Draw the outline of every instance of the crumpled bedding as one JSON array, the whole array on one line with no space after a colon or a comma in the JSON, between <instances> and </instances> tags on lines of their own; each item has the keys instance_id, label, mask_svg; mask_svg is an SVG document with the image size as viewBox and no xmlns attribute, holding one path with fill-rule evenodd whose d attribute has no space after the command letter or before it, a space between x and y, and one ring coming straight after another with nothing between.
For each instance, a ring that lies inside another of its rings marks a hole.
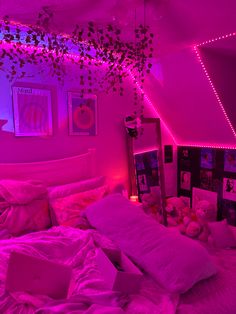
<instances>
[{"instance_id":1,"label":"crumpled bedding","mask_svg":"<svg viewBox=\"0 0 236 314\"><path fill-rule=\"evenodd\" d=\"M83 231L74 228L58 226L60 227L54 227L46 231L42 231L29 234L16 238L1 240L0 253L0 313L11 314L48 314L57 313L78 314L83 313L90 314L94 313L99 314L119 314L123 313L136 314L175 314L178 301L178 295L168 295L157 286L151 279L144 277L140 293L137 295L125 295L118 292L107 290L101 274L97 268L96 259L96 251L98 246L107 247L114 247L113 243L94 230ZM73 267L73 283L69 291L68 298L64 300L55 301L46 296L32 295L21 292L11 294L5 290L5 283L7 266L10 252L13 250L41 258L69 265Z\"/></svg>"},{"instance_id":2,"label":"crumpled bedding","mask_svg":"<svg viewBox=\"0 0 236 314\"><path fill-rule=\"evenodd\" d=\"M236 314L236 249L217 249L209 248L209 252L212 256L213 259L219 270L217 274L211 278L202 281L197 284L191 289L180 297L179 305L177 310L177 314L212 314L210 313L219 314Z\"/></svg>"},{"instance_id":3,"label":"crumpled bedding","mask_svg":"<svg viewBox=\"0 0 236 314\"><path fill-rule=\"evenodd\" d=\"M4 230L8 232L10 235L17 236L25 233L46 229L51 225L47 195L47 189L41 182L35 181L26 181L4 180L0 180L0 232Z\"/></svg>"}]
</instances>

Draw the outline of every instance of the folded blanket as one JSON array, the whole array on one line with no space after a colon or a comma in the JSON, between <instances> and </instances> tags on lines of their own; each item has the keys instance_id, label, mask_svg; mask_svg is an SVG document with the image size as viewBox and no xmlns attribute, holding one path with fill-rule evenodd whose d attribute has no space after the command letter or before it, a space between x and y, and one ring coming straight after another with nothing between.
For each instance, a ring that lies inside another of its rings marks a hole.
<instances>
[{"instance_id":1,"label":"folded blanket","mask_svg":"<svg viewBox=\"0 0 236 314\"><path fill-rule=\"evenodd\" d=\"M25 181L3 180L0 183L0 230L6 229L11 235L16 236L29 232L36 231L48 228L51 224L47 196L47 189L40 182L34 181Z\"/></svg>"}]
</instances>

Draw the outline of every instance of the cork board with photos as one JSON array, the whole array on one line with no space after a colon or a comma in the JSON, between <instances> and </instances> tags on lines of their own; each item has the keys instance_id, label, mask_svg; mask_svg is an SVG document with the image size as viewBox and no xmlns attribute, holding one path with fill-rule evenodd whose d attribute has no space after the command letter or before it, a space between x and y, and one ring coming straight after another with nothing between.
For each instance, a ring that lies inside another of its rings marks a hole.
<instances>
[{"instance_id":1,"label":"cork board with photos","mask_svg":"<svg viewBox=\"0 0 236 314\"><path fill-rule=\"evenodd\" d=\"M205 148L195 147L188 147L178 146L178 195L181 196L189 197L192 205L192 189L195 187L207 191L217 193L217 219L227 218L228 222L233 225L236 225L236 150L228 149Z\"/></svg>"}]
</instances>

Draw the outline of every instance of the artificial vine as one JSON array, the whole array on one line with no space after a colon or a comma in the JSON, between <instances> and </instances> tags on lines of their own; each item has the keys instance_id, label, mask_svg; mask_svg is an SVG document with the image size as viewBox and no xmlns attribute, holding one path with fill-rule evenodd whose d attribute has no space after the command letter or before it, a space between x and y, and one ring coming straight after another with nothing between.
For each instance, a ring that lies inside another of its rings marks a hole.
<instances>
[{"instance_id":1,"label":"artificial vine","mask_svg":"<svg viewBox=\"0 0 236 314\"><path fill-rule=\"evenodd\" d=\"M134 103L136 107L141 104L140 111L135 110L135 115L142 115L143 103L143 97L144 95L142 91L146 75L150 73L152 65L150 61L153 55L153 39L154 35L150 31L149 27L141 25L135 28L135 42L126 42L122 40L122 31L115 25L109 24L104 27L96 25L92 22L88 23L87 27L83 27L76 25L73 31L70 35L64 35L51 32L51 23L53 16L53 12L45 6L39 14L35 25L27 26L23 26L15 23L11 23L9 17L5 16L0 24L0 44L10 44L0 48L0 69L6 73L6 77L11 81L29 76L28 65L36 65L41 73L49 70L49 75L56 77L59 82L63 84L65 78L68 74L66 68L66 61L69 61L79 68L80 72L79 80L81 97L86 93L95 93L99 90L109 92L117 92L122 96L124 92L123 82L125 77L132 73L134 83L139 83L141 92L134 86ZM74 58L75 54L79 58Z\"/></svg>"}]
</instances>

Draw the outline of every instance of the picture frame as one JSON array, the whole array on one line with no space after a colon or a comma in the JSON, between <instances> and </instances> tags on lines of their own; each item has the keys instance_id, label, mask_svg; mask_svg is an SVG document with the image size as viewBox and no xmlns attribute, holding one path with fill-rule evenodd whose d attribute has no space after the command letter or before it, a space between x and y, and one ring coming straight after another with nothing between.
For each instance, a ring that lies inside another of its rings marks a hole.
<instances>
[{"instance_id":1,"label":"picture frame","mask_svg":"<svg viewBox=\"0 0 236 314\"><path fill-rule=\"evenodd\" d=\"M215 154L213 150L214 149L208 148L202 148L201 151L201 168L212 169L214 168L215 164Z\"/></svg>"},{"instance_id":2,"label":"picture frame","mask_svg":"<svg viewBox=\"0 0 236 314\"><path fill-rule=\"evenodd\" d=\"M88 94L81 97L81 93L72 92L68 92L68 102L69 124L69 135L84 135L93 136L97 135L97 95Z\"/></svg>"},{"instance_id":3,"label":"picture frame","mask_svg":"<svg viewBox=\"0 0 236 314\"><path fill-rule=\"evenodd\" d=\"M224 153L224 171L227 172L231 172L236 173L236 150L225 150Z\"/></svg>"},{"instance_id":4,"label":"picture frame","mask_svg":"<svg viewBox=\"0 0 236 314\"><path fill-rule=\"evenodd\" d=\"M144 193L150 193L151 188L158 186L159 186L158 160L158 150L153 150L151 151L150 151L139 153L134 154L134 157L136 173L137 184L139 196Z\"/></svg>"},{"instance_id":5,"label":"picture frame","mask_svg":"<svg viewBox=\"0 0 236 314\"><path fill-rule=\"evenodd\" d=\"M223 199L230 200L236 202L236 180L229 177L224 177L223 180Z\"/></svg>"},{"instance_id":6,"label":"picture frame","mask_svg":"<svg viewBox=\"0 0 236 314\"><path fill-rule=\"evenodd\" d=\"M51 91L46 89L29 87L25 86L17 86L13 85L12 88L13 110L14 114L14 120L15 136L48 136L52 135L52 110Z\"/></svg>"},{"instance_id":7,"label":"picture frame","mask_svg":"<svg viewBox=\"0 0 236 314\"><path fill-rule=\"evenodd\" d=\"M180 187L182 190L186 190L190 191L191 189L191 172L189 171L180 171Z\"/></svg>"},{"instance_id":8,"label":"picture frame","mask_svg":"<svg viewBox=\"0 0 236 314\"><path fill-rule=\"evenodd\" d=\"M164 162L167 163L172 163L173 161L173 145L164 145Z\"/></svg>"}]
</instances>

